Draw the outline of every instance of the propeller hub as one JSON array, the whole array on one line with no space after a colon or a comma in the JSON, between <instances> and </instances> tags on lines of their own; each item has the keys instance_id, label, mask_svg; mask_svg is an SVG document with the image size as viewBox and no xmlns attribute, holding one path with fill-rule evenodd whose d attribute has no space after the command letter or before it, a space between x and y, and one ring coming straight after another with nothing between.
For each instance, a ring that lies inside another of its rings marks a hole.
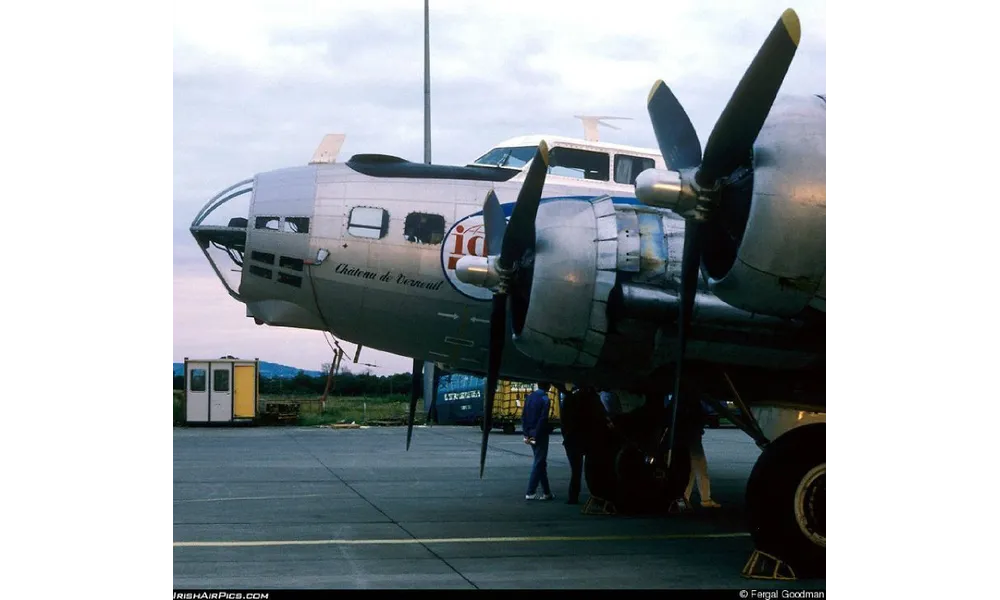
<instances>
[{"instance_id":1,"label":"propeller hub","mask_svg":"<svg viewBox=\"0 0 1000 600\"><path fill-rule=\"evenodd\" d=\"M681 198L682 184L681 173L674 171L651 168L643 171L637 176L635 184L635 195L643 204L675 211L678 207Z\"/></svg>"},{"instance_id":2,"label":"propeller hub","mask_svg":"<svg viewBox=\"0 0 1000 600\"><path fill-rule=\"evenodd\" d=\"M496 287L501 282L501 276L497 270L495 257L485 257L466 255L459 259L455 268L456 277L463 283L489 289Z\"/></svg>"}]
</instances>

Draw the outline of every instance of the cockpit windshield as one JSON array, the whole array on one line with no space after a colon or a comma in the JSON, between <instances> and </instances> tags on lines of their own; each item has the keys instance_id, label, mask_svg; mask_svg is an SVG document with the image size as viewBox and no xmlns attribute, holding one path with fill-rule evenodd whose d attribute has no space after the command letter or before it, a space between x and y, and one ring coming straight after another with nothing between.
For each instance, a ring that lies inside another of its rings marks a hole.
<instances>
[{"instance_id":1,"label":"cockpit windshield","mask_svg":"<svg viewBox=\"0 0 1000 600\"><path fill-rule=\"evenodd\" d=\"M521 169L534 157L537 147L533 146L527 146L525 147L508 147L494 148L476 160L473 164Z\"/></svg>"}]
</instances>

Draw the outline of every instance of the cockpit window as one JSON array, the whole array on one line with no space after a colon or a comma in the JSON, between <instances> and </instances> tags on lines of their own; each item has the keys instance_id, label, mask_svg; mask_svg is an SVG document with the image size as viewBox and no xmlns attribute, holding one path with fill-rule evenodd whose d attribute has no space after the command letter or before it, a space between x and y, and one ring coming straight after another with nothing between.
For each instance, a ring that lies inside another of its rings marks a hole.
<instances>
[{"instance_id":1,"label":"cockpit window","mask_svg":"<svg viewBox=\"0 0 1000 600\"><path fill-rule=\"evenodd\" d=\"M588 180L609 181L610 159L607 153L589 151L563 147L556 147L551 150L549 155L550 159L549 174Z\"/></svg>"},{"instance_id":2,"label":"cockpit window","mask_svg":"<svg viewBox=\"0 0 1000 600\"><path fill-rule=\"evenodd\" d=\"M510 147L496 148L491 150L476 160L474 164L513 168L521 168L531 161L534 156L536 151L536 147L532 146L526 147Z\"/></svg>"},{"instance_id":3,"label":"cockpit window","mask_svg":"<svg viewBox=\"0 0 1000 600\"><path fill-rule=\"evenodd\" d=\"M655 166L655 161L650 158L640 157L621 154L615 156L615 170L614 179L616 183L625 184L634 184L639 173Z\"/></svg>"}]
</instances>

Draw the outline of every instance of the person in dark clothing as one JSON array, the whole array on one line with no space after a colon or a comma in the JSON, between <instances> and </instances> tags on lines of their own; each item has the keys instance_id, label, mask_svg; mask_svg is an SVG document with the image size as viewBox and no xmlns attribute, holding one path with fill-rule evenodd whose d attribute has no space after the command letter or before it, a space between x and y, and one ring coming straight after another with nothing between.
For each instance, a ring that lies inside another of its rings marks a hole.
<instances>
[{"instance_id":1,"label":"person in dark clothing","mask_svg":"<svg viewBox=\"0 0 1000 600\"><path fill-rule=\"evenodd\" d=\"M585 451L585 424L583 420L582 391L578 388L573 388L572 384L567 384L567 390L560 414L561 428L564 448L571 468L571 476L568 493L567 504L577 504L579 500Z\"/></svg>"},{"instance_id":2,"label":"person in dark clothing","mask_svg":"<svg viewBox=\"0 0 1000 600\"><path fill-rule=\"evenodd\" d=\"M611 435L613 424L602 403L599 393L592 387L570 389L563 404L560 417L564 448L571 467L571 477L567 503L574 504L578 502L585 462L601 462L593 455L605 449L611 442ZM588 488L592 487L588 479Z\"/></svg>"},{"instance_id":3,"label":"person in dark clothing","mask_svg":"<svg viewBox=\"0 0 1000 600\"><path fill-rule=\"evenodd\" d=\"M548 393L550 384L546 382L537 382L537 389L527 396L522 415L522 427L525 443L531 446L533 453L533 463L525 496L526 500L538 499L543 500L553 500L554 496L551 491L547 477L547 456L550 434L550 425L548 419L550 409ZM540 484L542 489L542 496L536 496L536 491Z\"/></svg>"},{"instance_id":4,"label":"person in dark clothing","mask_svg":"<svg viewBox=\"0 0 1000 600\"><path fill-rule=\"evenodd\" d=\"M582 472L591 496L606 501L615 501L614 456L614 425L601 402L599 391L592 387L586 386L573 391L570 399L564 406L569 406L568 411L561 413L561 419L564 441L568 438L567 455L573 452L582 458ZM570 494L579 493L579 485L571 479Z\"/></svg>"}]
</instances>

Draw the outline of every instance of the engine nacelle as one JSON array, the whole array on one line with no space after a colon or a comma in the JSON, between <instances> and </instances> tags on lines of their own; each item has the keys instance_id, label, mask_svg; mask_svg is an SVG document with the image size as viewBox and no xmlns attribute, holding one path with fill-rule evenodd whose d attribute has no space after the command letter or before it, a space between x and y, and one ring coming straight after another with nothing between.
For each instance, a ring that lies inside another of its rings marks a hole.
<instances>
[{"instance_id":1,"label":"engine nacelle","mask_svg":"<svg viewBox=\"0 0 1000 600\"><path fill-rule=\"evenodd\" d=\"M755 143L752 190L749 209L742 236L734 255L704 261L711 290L728 304L750 312L792 318L809 306L825 312L825 166L825 100L816 96L802 97L778 97Z\"/></svg>"},{"instance_id":2,"label":"engine nacelle","mask_svg":"<svg viewBox=\"0 0 1000 600\"><path fill-rule=\"evenodd\" d=\"M511 320L515 346L526 355L557 365L591 367L597 363L608 331L607 302L615 282L618 257L618 230L616 212L610 197L605 196L594 200L562 199L543 202L539 205L536 221L536 243L530 295L527 304L514 300Z\"/></svg>"}]
</instances>

